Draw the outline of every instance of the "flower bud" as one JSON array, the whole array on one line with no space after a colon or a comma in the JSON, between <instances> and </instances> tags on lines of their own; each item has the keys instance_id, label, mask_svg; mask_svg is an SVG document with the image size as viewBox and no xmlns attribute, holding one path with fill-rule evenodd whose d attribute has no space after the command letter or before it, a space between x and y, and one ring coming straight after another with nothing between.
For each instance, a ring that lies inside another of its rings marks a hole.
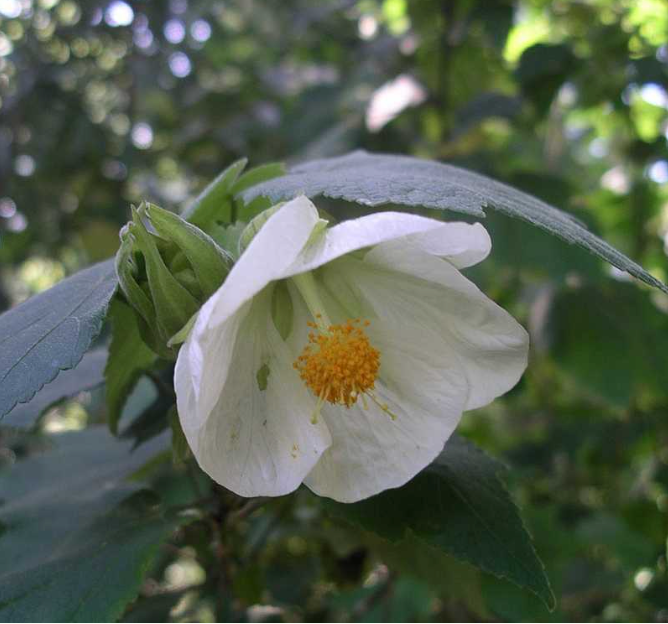
<instances>
[{"instance_id":1,"label":"flower bud","mask_svg":"<svg viewBox=\"0 0 668 624\"><path fill-rule=\"evenodd\" d=\"M171 337L178 333L196 313L204 302L224 281L232 265L231 257L202 231L177 215L150 204L143 204L138 208L132 208L132 219L121 231L121 246L116 257L116 269L121 289L139 317L142 336L147 344L161 357L173 359L177 351L168 343Z\"/></svg>"}]
</instances>

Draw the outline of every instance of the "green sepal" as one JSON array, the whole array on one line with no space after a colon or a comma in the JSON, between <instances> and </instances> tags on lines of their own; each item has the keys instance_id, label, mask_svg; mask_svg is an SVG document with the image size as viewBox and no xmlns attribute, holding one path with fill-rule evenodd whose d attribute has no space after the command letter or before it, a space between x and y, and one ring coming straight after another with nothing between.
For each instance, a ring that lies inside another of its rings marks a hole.
<instances>
[{"instance_id":1,"label":"green sepal","mask_svg":"<svg viewBox=\"0 0 668 624\"><path fill-rule=\"evenodd\" d=\"M197 313L192 316L184 326L175 334L171 337L167 343L167 346L171 348L183 344L187 339L196 321L197 317Z\"/></svg>"},{"instance_id":2,"label":"green sepal","mask_svg":"<svg viewBox=\"0 0 668 624\"><path fill-rule=\"evenodd\" d=\"M121 244L115 259L115 266L119 284L123 293L128 301L150 326L154 324L156 319L155 309L150 299L136 280L138 270L133 257L135 238L130 232L129 224L126 224L120 231Z\"/></svg>"},{"instance_id":3,"label":"green sepal","mask_svg":"<svg viewBox=\"0 0 668 624\"><path fill-rule=\"evenodd\" d=\"M217 221L229 222L231 218L232 187L247 164L247 158L243 158L234 162L228 167L207 186L191 205L183 212L182 217L200 228L205 229Z\"/></svg>"},{"instance_id":4,"label":"green sepal","mask_svg":"<svg viewBox=\"0 0 668 624\"><path fill-rule=\"evenodd\" d=\"M186 288L195 299L200 300L204 298L200 284L195 273L192 269L188 268L172 273L178 282Z\"/></svg>"},{"instance_id":5,"label":"green sepal","mask_svg":"<svg viewBox=\"0 0 668 624\"><path fill-rule=\"evenodd\" d=\"M132 212L133 222L129 224L131 233L135 236L137 244L144 257L149 288L156 312L156 320L159 327L164 329L166 336L170 336L177 332L199 308L199 304L186 288L174 277L167 267L158 250L155 239L146 228L138 210L133 207Z\"/></svg>"},{"instance_id":6,"label":"green sepal","mask_svg":"<svg viewBox=\"0 0 668 624\"><path fill-rule=\"evenodd\" d=\"M186 268L192 270L205 298L207 298L217 290L226 278L233 263L232 258L209 236L200 229L177 215L152 204L146 204L144 211L151 224L160 236L174 243L183 253L189 264ZM180 269L182 262L182 257L178 253L179 265Z\"/></svg>"}]
</instances>

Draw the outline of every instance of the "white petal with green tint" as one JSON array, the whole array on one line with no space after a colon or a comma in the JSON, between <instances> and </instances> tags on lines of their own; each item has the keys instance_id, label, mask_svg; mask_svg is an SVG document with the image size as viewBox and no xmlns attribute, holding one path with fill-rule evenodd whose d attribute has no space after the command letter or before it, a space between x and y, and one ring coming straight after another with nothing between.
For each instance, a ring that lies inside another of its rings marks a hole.
<instances>
[{"instance_id":1,"label":"white petal with green tint","mask_svg":"<svg viewBox=\"0 0 668 624\"><path fill-rule=\"evenodd\" d=\"M268 309L271 293L269 289L253 301L252 307L241 323L234 342L220 346L228 351L232 364L217 389L217 401L206 417L198 422L188 416L197 409L194 393L184 395L177 389L178 407L185 436L201 468L220 484L242 496L279 496L290 492L298 487L332 441L324 421L314 424L310 421L314 402L292 369L292 356L274 326ZM177 374L177 379L188 374L187 364Z\"/></svg>"},{"instance_id":2,"label":"white petal with green tint","mask_svg":"<svg viewBox=\"0 0 668 624\"><path fill-rule=\"evenodd\" d=\"M359 271L354 277L370 303L407 326L417 325L437 335L444 350L459 361L459 365L466 375L469 383L469 397L464 409L474 409L483 406L510 389L518 382L527 365L529 338L527 333L513 317L487 297L448 262L417 250L400 252L389 247L378 246L365 257L366 271Z\"/></svg>"}]
</instances>

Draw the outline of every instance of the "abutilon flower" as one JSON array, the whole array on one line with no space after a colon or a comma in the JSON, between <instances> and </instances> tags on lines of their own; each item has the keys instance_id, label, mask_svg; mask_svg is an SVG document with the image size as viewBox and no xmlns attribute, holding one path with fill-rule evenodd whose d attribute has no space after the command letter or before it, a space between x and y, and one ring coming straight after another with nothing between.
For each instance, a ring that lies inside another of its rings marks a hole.
<instances>
[{"instance_id":1,"label":"abutilon flower","mask_svg":"<svg viewBox=\"0 0 668 624\"><path fill-rule=\"evenodd\" d=\"M404 484L436 458L461 418L463 411L480 407L514 387L527 365L528 337L526 331L506 312L477 289L459 270L484 260L492 246L483 225L439 221L403 213L383 212L325 227L313 203L300 196L274 212L250 242L220 288L203 304L191 333L179 352L175 372L178 413L185 435L198 464L217 482L244 497L285 495L304 483L315 493L349 503Z\"/></svg>"}]
</instances>

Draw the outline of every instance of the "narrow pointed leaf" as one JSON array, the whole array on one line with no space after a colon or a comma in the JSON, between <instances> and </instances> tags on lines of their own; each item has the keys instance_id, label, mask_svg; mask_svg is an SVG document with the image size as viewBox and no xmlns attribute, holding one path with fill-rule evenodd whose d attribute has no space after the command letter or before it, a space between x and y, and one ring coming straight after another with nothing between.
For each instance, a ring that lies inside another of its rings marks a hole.
<instances>
[{"instance_id":1,"label":"narrow pointed leaf","mask_svg":"<svg viewBox=\"0 0 668 624\"><path fill-rule=\"evenodd\" d=\"M280 176L285 175L286 171L284 163L279 162L274 163L268 163L254 168L246 172L236 181L231 190L232 194L235 195L255 185Z\"/></svg>"},{"instance_id":2,"label":"narrow pointed leaf","mask_svg":"<svg viewBox=\"0 0 668 624\"><path fill-rule=\"evenodd\" d=\"M189 207L184 210L181 216L198 227L205 228L217 220L225 220L231 199L231 189L248 162L245 157L236 161L215 178L202 192Z\"/></svg>"}]
</instances>

